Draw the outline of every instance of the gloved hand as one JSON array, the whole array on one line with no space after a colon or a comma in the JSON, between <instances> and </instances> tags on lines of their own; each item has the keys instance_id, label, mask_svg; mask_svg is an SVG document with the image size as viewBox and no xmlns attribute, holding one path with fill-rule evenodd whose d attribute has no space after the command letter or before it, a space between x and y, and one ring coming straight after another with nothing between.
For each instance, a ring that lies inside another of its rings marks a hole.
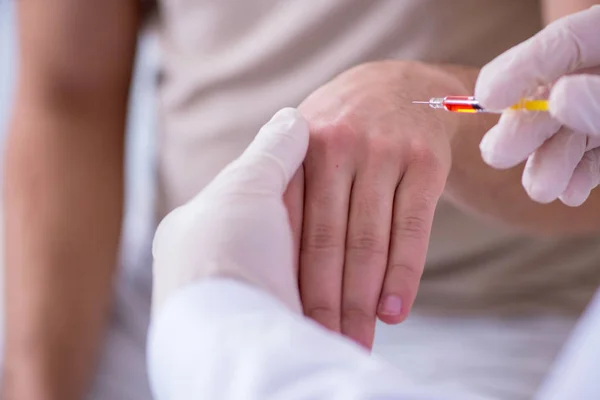
<instances>
[{"instance_id":1,"label":"gloved hand","mask_svg":"<svg viewBox=\"0 0 600 400\"><path fill-rule=\"evenodd\" d=\"M154 268L154 312L158 309L170 295L187 284L211 277L226 277L243 280L260 288L277 297L296 312L301 313L295 266L297 262L297 250L294 246L288 213L282 197L290 180L302 163L308 147L308 126L297 110L288 108L280 111L262 128L252 143L241 156L229 165L201 192L191 201L168 214L158 227L153 244Z\"/></svg>"},{"instance_id":2,"label":"gloved hand","mask_svg":"<svg viewBox=\"0 0 600 400\"><path fill-rule=\"evenodd\" d=\"M588 10L557 20L532 38L501 55L482 69L476 86L475 95L484 107L490 109L504 109L518 102L520 98L548 89L550 113L532 113L507 110L501 117L498 124L485 135L480 146L483 158L490 166L501 169L513 167L527 159L522 181L527 192L532 199L542 203L548 203L558 199L569 206L578 206L586 200L592 189L600 184L600 88L600 6L594 6Z\"/></svg>"}]
</instances>

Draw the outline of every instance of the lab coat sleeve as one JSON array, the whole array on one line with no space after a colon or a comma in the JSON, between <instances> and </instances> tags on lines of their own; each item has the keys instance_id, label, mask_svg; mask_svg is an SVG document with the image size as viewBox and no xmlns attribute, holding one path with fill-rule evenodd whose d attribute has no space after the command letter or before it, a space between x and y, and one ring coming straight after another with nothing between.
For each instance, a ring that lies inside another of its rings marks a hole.
<instances>
[{"instance_id":1,"label":"lab coat sleeve","mask_svg":"<svg viewBox=\"0 0 600 400\"><path fill-rule=\"evenodd\" d=\"M189 400L194 399L229 400L260 400L283 399L295 400L340 399L403 399L418 400L459 399L464 400L473 398L460 393L455 396L411 383L397 370L340 336L329 332L302 316L293 313L273 297L241 282L222 279L213 279L191 285L181 290L168 301L151 325L148 347L149 376L156 400Z\"/></svg>"},{"instance_id":2,"label":"lab coat sleeve","mask_svg":"<svg viewBox=\"0 0 600 400\"><path fill-rule=\"evenodd\" d=\"M570 337L535 399L544 400L593 400L600 399L600 290L589 305Z\"/></svg>"}]
</instances>

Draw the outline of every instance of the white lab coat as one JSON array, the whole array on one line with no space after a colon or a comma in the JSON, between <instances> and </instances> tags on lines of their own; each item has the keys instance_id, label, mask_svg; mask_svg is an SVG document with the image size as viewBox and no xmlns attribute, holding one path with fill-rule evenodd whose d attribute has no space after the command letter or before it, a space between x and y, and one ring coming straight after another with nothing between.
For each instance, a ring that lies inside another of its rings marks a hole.
<instances>
[{"instance_id":1,"label":"white lab coat","mask_svg":"<svg viewBox=\"0 0 600 400\"><path fill-rule=\"evenodd\" d=\"M442 388L420 387L402 376L401 372L381 359L373 356L350 341L329 332L306 318L294 314L274 298L240 282L228 280L211 280L189 286L178 293L167 303L152 324L149 339L148 355L151 386L157 400L270 400L275 399L298 400L328 400L391 399L430 400L445 399L468 400L481 398L460 393L452 394L445 392Z\"/></svg>"},{"instance_id":2,"label":"white lab coat","mask_svg":"<svg viewBox=\"0 0 600 400\"><path fill-rule=\"evenodd\" d=\"M469 400L481 397L413 383L391 365L367 352L345 338L331 333L304 317L294 314L273 297L241 282L221 279L214 279L191 285L183 289L170 299L152 323L148 343L149 376L156 400L270 400L275 399L298 400L359 400L366 399L439 400ZM539 397L566 400L600 399L600 376L597 372L600 353L600 335L592 333L600 331L600 296L574 335L575 343L567 347L567 351ZM583 350L577 343L585 343Z\"/></svg>"},{"instance_id":3,"label":"white lab coat","mask_svg":"<svg viewBox=\"0 0 600 400\"><path fill-rule=\"evenodd\" d=\"M600 290L591 302L571 336L562 353L535 399L544 400L585 400L600 399Z\"/></svg>"}]
</instances>

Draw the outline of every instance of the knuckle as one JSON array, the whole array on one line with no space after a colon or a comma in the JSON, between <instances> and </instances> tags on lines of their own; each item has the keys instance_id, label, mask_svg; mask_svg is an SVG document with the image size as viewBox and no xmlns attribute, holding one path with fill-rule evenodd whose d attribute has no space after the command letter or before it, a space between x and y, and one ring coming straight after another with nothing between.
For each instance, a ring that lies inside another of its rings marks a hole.
<instances>
[{"instance_id":1,"label":"knuckle","mask_svg":"<svg viewBox=\"0 0 600 400\"><path fill-rule=\"evenodd\" d=\"M434 210L437 202L440 196L434 192L433 188L429 187L425 187L412 191L412 199L413 201L411 206L407 212L408 215L416 216L418 218L425 220L425 215L427 215Z\"/></svg>"},{"instance_id":2,"label":"knuckle","mask_svg":"<svg viewBox=\"0 0 600 400\"><path fill-rule=\"evenodd\" d=\"M417 141L411 145L412 162L417 163L421 165L425 165L431 168L435 168L440 162L437 156L431 146L423 141Z\"/></svg>"},{"instance_id":3,"label":"knuckle","mask_svg":"<svg viewBox=\"0 0 600 400\"><path fill-rule=\"evenodd\" d=\"M317 127L313 127L311 130L311 142L309 146L320 153L331 154L343 154L354 148L357 143L357 137L352 129L345 120L341 119L336 120L336 121L325 123Z\"/></svg>"},{"instance_id":4,"label":"knuckle","mask_svg":"<svg viewBox=\"0 0 600 400\"><path fill-rule=\"evenodd\" d=\"M406 215L399 217L397 221L393 225L393 234L401 238L410 238L420 240L425 239L429 236L430 222L421 216L412 214L414 215Z\"/></svg>"},{"instance_id":5,"label":"knuckle","mask_svg":"<svg viewBox=\"0 0 600 400\"><path fill-rule=\"evenodd\" d=\"M388 265L388 274L396 279L401 279L410 281L413 280L419 280L422 274L423 268L421 268L415 263L397 262L393 262Z\"/></svg>"},{"instance_id":6,"label":"knuckle","mask_svg":"<svg viewBox=\"0 0 600 400\"><path fill-rule=\"evenodd\" d=\"M378 235L373 232L368 231L364 231L348 237L347 247L346 245L348 251L353 252L367 253L377 255L387 255L388 245Z\"/></svg>"},{"instance_id":7,"label":"knuckle","mask_svg":"<svg viewBox=\"0 0 600 400\"><path fill-rule=\"evenodd\" d=\"M436 186L442 186L449 172L451 160L451 155L447 152L440 148L436 148L421 141L411 144L411 148L410 162L416 166L427 181Z\"/></svg>"},{"instance_id":8,"label":"knuckle","mask_svg":"<svg viewBox=\"0 0 600 400\"><path fill-rule=\"evenodd\" d=\"M339 248L343 246L340 239L336 236L336 231L332 225L322 223L318 223L314 225L312 230L304 235L301 245L301 251L317 251L335 248Z\"/></svg>"}]
</instances>

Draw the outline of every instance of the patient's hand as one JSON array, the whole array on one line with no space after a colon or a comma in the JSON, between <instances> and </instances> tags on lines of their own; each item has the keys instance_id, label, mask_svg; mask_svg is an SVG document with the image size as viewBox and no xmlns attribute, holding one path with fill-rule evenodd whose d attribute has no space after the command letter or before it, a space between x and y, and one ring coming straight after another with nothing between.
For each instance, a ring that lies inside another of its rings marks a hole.
<instances>
[{"instance_id":1,"label":"patient's hand","mask_svg":"<svg viewBox=\"0 0 600 400\"><path fill-rule=\"evenodd\" d=\"M332 330L345 334L368 348L372 346L376 317L387 323L399 323L406 318L414 302L424 265L435 207L444 187L451 163L450 140L458 125L455 115L411 104L411 100L425 100L435 95L464 94L465 89L438 69L415 63L383 62L362 65L344 73L309 96L299 108L308 121L311 133L308 154L304 164L304 179L297 177L288 190L288 207L291 193L301 196L304 181L304 209L300 255L300 289L305 314ZM299 200L290 209L293 225L302 219Z\"/></svg>"}]
</instances>

